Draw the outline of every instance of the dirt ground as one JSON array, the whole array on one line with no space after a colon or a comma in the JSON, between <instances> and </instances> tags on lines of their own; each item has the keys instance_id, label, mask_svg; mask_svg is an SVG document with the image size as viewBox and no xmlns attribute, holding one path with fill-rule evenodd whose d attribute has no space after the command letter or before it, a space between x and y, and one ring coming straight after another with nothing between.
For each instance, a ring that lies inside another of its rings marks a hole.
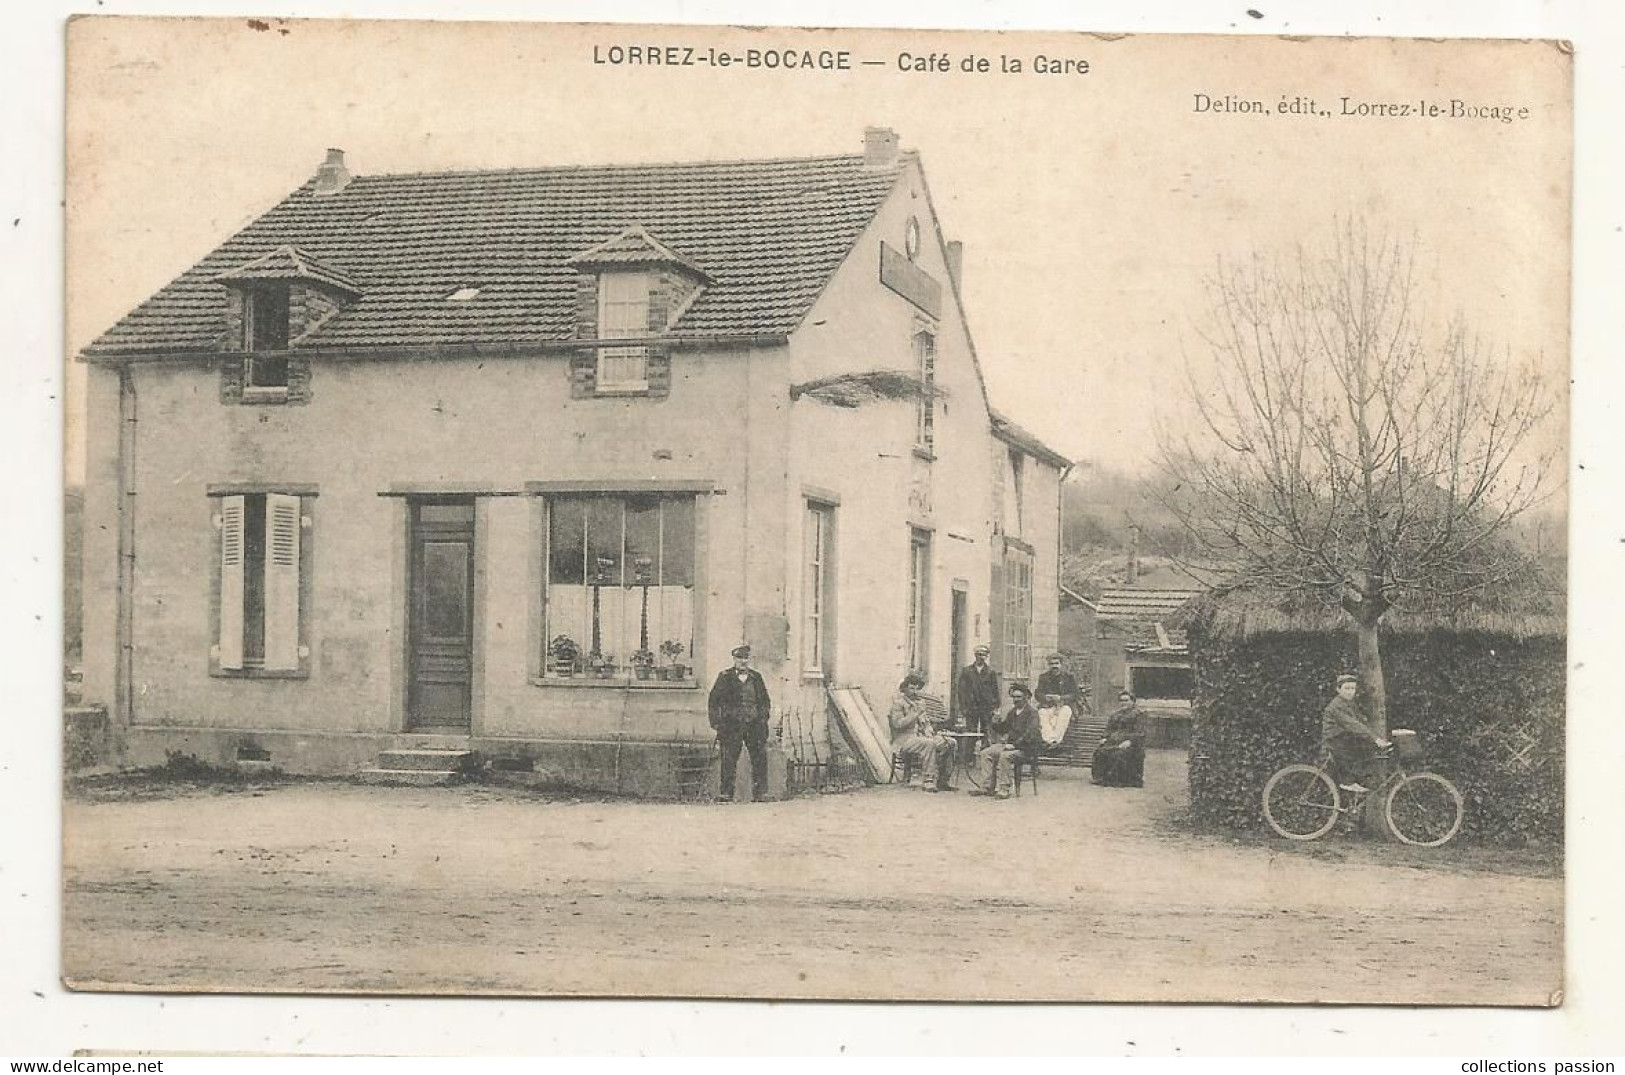
<instances>
[{"instance_id":1,"label":"dirt ground","mask_svg":"<svg viewBox=\"0 0 1625 1075\"><path fill-rule=\"evenodd\" d=\"M1004 802L893 786L749 807L558 799L507 788L386 789L317 782L239 789L102 787L71 796L66 805L64 964L70 985L93 989L815 997L1049 1000L1265 1000L1297 1002L1547 1004L1562 984L1562 879L1537 857L1460 846L1425 852L1344 837L1305 847L1262 838L1189 835L1178 822L1186 806L1183 754L1153 752L1146 790L1096 788L1078 771L1046 769L1039 793Z\"/></svg>"}]
</instances>

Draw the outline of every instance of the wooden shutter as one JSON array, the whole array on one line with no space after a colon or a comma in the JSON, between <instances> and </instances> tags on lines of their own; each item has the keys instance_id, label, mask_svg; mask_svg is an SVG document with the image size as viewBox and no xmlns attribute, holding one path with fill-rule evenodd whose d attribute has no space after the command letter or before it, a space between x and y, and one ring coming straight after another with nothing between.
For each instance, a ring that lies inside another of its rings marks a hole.
<instances>
[{"instance_id":1,"label":"wooden shutter","mask_svg":"<svg viewBox=\"0 0 1625 1075\"><path fill-rule=\"evenodd\" d=\"M265 596L264 668L268 670L297 670L299 666L299 577L301 528L300 524L301 504L298 496L266 493Z\"/></svg>"},{"instance_id":2,"label":"wooden shutter","mask_svg":"<svg viewBox=\"0 0 1625 1075\"><path fill-rule=\"evenodd\" d=\"M239 495L221 497L220 580L218 663L221 669L239 670L243 667L244 537L244 497Z\"/></svg>"}]
</instances>

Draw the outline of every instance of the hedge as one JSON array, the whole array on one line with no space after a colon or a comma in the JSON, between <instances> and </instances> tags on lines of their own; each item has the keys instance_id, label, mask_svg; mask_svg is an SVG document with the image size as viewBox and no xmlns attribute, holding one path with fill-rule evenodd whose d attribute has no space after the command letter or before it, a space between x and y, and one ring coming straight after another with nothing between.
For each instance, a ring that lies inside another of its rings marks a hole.
<instances>
[{"instance_id":1,"label":"hedge","mask_svg":"<svg viewBox=\"0 0 1625 1075\"><path fill-rule=\"evenodd\" d=\"M1426 753L1426 768L1452 779L1466 799L1463 835L1508 844L1561 841L1563 833L1565 640L1558 636L1515 638L1510 635L1440 630L1382 636L1389 727L1414 729ZM1353 633L1282 631L1245 636L1208 633L1193 623L1189 638L1196 678L1189 773L1193 817L1198 823L1233 828L1261 827L1260 789L1275 770L1289 763L1316 759L1322 714L1338 674L1356 670Z\"/></svg>"}]
</instances>

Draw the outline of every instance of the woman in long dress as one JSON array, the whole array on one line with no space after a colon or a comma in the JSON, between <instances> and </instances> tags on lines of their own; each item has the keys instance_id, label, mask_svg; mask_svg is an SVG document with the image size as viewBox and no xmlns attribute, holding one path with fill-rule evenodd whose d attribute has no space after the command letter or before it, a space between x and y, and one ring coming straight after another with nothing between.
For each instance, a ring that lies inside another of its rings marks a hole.
<instances>
[{"instance_id":1,"label":"woman in long dress","mask_svg":"<svg viewBox=\"0 0 1625 1075\"><path fill-rule=\"evenodd\" d=\"M1139 709L1131 692L1124 690L1119 693L1119 706L1110 714L1103 740L1095 752L1092 768L1092 780L1096 785L1143 788L1144 754L1147 725L1145 714Z\"/></svg>"}]
</instances>

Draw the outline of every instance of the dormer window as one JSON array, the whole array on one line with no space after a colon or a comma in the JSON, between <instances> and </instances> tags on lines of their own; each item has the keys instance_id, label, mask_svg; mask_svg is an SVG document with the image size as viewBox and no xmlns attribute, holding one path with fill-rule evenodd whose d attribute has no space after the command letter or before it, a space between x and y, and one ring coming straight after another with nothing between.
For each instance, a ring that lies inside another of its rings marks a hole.
<instances>
[{"instance_id":1,"label":"dormer window","mask_svg":"<svg viewBox=\"0 0 1625 1075\"><path fill-rule=\"evenodd\" d=\"M270 285L247 289L245 296L244 322L245 334L244 348L250 352L287 351L289 339L289 289L285 286Z\"/></svg>"},{"instance_id":2,"label":"dormer window","mask_svg":"<svg viewBox=\"0 0 1625 1075\"><path fill-rule=\"evenodd\" d=\"M649 336L651 277L647 272L603 272L598 279L598 321L600 338L607 340L625 340ZM648 389L648 349L642 346L603 347L598 353L596 385L600 392L642 392Z\"/></svg>"},{"instance_id":3,"label":"dormer window","mask_svg":"<svg viewBox=\"0 0 1625 1075\"><path fill-rule=\"evenodd\" d=\"M571 396L578 399L639 395L654 399L668 398L672 384L670 342L664 337L681 331L683 317L711 280L705 271L649 233L642 225L633 223L565 260L565 265L579 274L574 335L585 344L570 363Z\"/></svg>"}]
</instances>

